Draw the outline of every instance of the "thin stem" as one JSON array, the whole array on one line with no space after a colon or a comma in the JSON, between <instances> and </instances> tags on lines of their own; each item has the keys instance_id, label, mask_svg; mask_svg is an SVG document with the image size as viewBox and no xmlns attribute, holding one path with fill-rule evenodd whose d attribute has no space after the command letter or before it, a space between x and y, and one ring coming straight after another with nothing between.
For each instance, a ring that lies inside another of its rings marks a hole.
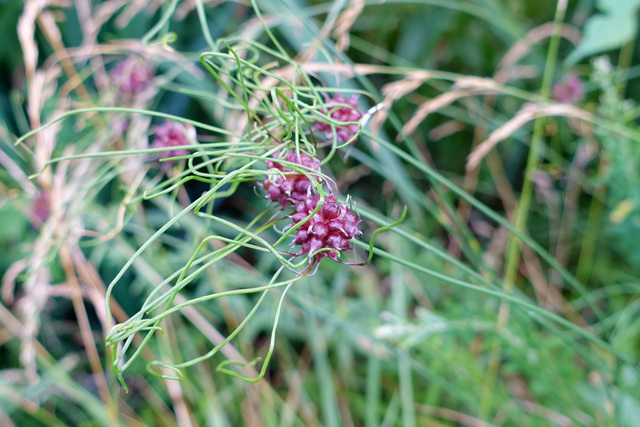
<instances>
[{"instance_id":1,"label":"thin stem","mask_svg":"<svg viewBox=\"0 0 640 427\"><path fill-rule=\"evenodd\" d=\"M519 201L517 205L514 225L517 231L523 232L526 228L527 220L533 192L533 182L531 178L534 171L538 166L543 143L543 133L546 120L538 117L535 121L527 162L524 173L524 182ZM554 20L554 26L548 49L541 89L541 96L546 98L550 95L552 82L556 64L560 38L561 25L564 20L567 6L567 0L558 0ZM515 236L510 236L503 285L504 292L507 294L511 293L515 285L520 259L522 241ZM483 396L480 411L481 419L487 418L492 400L492 390L499 365L498 359L501 348L499 342L496 342L490 355L488 371L485 379ZM498 331L502 330L508 321L509 313L509 304L502 302L498 313L497 326Z\"/></svg>"}]
</instances>

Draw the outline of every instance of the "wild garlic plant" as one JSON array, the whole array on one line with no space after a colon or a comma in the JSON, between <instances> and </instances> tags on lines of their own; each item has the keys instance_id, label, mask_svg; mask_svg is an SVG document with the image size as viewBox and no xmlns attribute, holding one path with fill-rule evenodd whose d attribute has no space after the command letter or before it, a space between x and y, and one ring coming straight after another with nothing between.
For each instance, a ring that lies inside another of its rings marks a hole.
<instances>
[{"instance_id":1,"label":"wild garlic plant","mask_svg":"<svg viewBox=\"0 0 640 427\"><path fill-rule=\"evenodd\" d=\"M356 264L348 254L353 248L352 241L362 236L361 221L349 197L342 197L336 184L324 169L339 150L356 143L364 124L355 94L346 99L341 89L320 86L289 56L252 41L240 41L229 44L220 40L213 51L201 54L201 62L215 80L226 89L227 96L210 95L228 111L244 113L234 129L225 130L187 119L142 109L114 108L97 108L92 110L163 117L165 122L150 129L153 140L146 149L105 153L105 155L128 155L145 156L149 165L136 180L144 191L130 200L129 205L172 195L191 180L205 183L210 188L190 202L152 235L128 261L108 287L106 301L109 321L113 322L111 299L115 286L124 286L123 277L144 251L187 215L193 214L202 221L214 222L234 233L233 238L213 233L201 240L186 264L156 286L136 313L123 323L115 324L106 338L106 344L113 347L112 370L126 389L123 374L137 359L156 332L163 332L163 320L190 306L235 295L258 294L259 298L248 314L224 340L204 354L182 363L172 363L157 360L147 363L147 370L157 377L183 379L183 369L214 356L242 330L263 303L271 290L282 288L272 328L269 350L257 377L249 378L229 368L230 360L219 365L219 371L253 382L263 377L274 348L279 317L287 290L299 280L316 272L323 258L347 264ZM209 268L241 248L271 254L280 265L269 281L261 286L240 287L176 302L177 296ZM264 199L265 210L246 226L216 215L215 200L231 196L241 186L254 186L255 197ZM153 68L128 60L114 67L114 80L120 84L118 92L132 98L145 89ZM203 128L210 131L215 142L198 143L196 133ZM375 234L396 225L392 224L380 228L371 235L369 261L372 255ZM133 341L140 334L142 339L137 346ZM159 163L161 172L151 176ZM274 240L270 237L275 232L279 237Z\"/></svg>"},{"instance_id":2,"label":"wild garlic plant","mask_svg":"<svg viewBox=\"0 0 640 427\"><path fill-rule=\"evenodd\" d=\"M97 113L119 124L109 130L114 133L128 131L130 119L142 117L162 119L162 123L148 128L151 144L130 147L113 144L110 151L75 154L55 158L44 165L85 158L124 159L119 166L129 188L123 205L134 209L143 202L176 198L187 183L199 182L209 189L192 200L182 199L183 209L177 212L135 251L106 289L107 322L113 326L105 342L111 349L111 369L125 389L124 373L138 358L157 332L164 333L163 320L195 305L240 295L254 294L259 297L244 319L220 342L204 354L180 363L158 360L147 363L147 370L153 375L167 379L183 379L183 369L216 356L249 323L270 293L280 289L268 350L258 374L250 378L229 367L243 362L228 360L218 365L218 370L246 381L257 381L264 376L275 345L275 336L287 291L298 281L315 273L322 262L359 263L347 254L355 246L366 246L357 240L363 236L370 238L368 263L372 258L375 234L395 226L404 219L405 210L397 221L391 223L371 212L366 212L366 218L382 226L369 236L364 236L357 210L331 177L328 168L340 150L347 152L358 143L368 120L378 107L364 113L368 92L323 85L320 76L312 76L272 39L275 49L251 40L230 40L213 43L211 51L200 55L200 61L211 77L224 91L220 93L185 93L206 98L229 113L223 127L156 111L150 108L154 87L143 80L153 78L152 67L114 65L112 82L116 96L124 105L71 110L20 138L17 143L69 117ZM136 313L115 325L112 297L115 287L126 287L125 276L143 254L189 216L212 226L211 233L200 240L184 265L156 284ZM607 343L556 315L514 295L501 291L493 273L481 274L402 229L399 235L419 245L453 266L469 278L469 282L444 275L381 251L396 263L443 281L509 302L537 316L540 323L552 330L557 324L608 350ZM211 267L242 250L270 254L279 266L268 281L257 286L244 286L190 298L183 296L191 285ZM384 147L438 184L445 186L528 244L573 286L580 290L580 285L537 244L498 215L420 161L393 145L378 139ZM233 195L241 186L254 187L256 198L263 198L265 209L246 225L216 214L216 201ZM431 73L419 78L462 79L449 73ZM199 132L209 132L207 143L198 141ZM121 76L128 71L130 82ZM509 95L518 94L501 87Z\"/></svg>"},{"instance_id":3,"label":"wild garlic plant","mask_svg":"<svg viewBox=\"0 0 640 427\"><path fill-rule=\"evenodd\" d=\"M165 198L173 199L187 183L194 181L207 185L209 189L193 200L180 200L184 206L139 247L108 286L106 293L107 322L113 326L105 341L112 349L112 371L126 390L123 373L135 362L157 331L164 333L163 320L190 306L237 295L255 294L260 296L247 315L224 340L204 354L182 363L155 360L147 363L147 372L164 379L183 379L182 369L211 358L240 333L274 289L282 288L273 323L269 348L257 377L249 378L227 367L239 362L228 360L217 367L220 371L253 383L264 376L273 351L280 313L288 289L302 278L314 275L324 258L344 264L367 264L372 258L375 235L400 223L406 215L406 209L397 221L380 227L370 235L369 256L365 262L357 262L358 257L348 254L354 250L353 241L363 238L362 223L352 200L340 194L337 183L324 171L338 151L355 145L370 114L363 113L358 100L367 93L321 85L317 76L313 78L278 45L276 50L251 40L225 42L221 40L199 58L212 79L226 91L207 95L215 104L223 106L234 119L226 122L228 129L152 110L153 98L158 93L156 67L139 54L131 55L109 67L111 101L106 106L71 110L18 139L18 143L59 122L79 115L100 113L116 143L110 145L111 150L62 156L45 163L44 169L58 163L86 158L109 159L126 182L128 189L123 206L134 209L143 202ZM115 288L126 286L124 277L141 255L190 214L205 222L212 222L228 230L224 236L213 231L200 241L184 266L156 285L137 312L121 323L115 323L112 296ZM184 290L208 269L242 248L270 254L280 266L268 282L258 286L239 287L192 298L177 298ZM244 225L216 214L215 201L233 195L240 186L252 186L256 199L263 199L264 211ZM147 125L150 142L123 136L141 123ZM204 131L213 142L198 142L198 132ZM149 127L150 120L140 121L140 117L164 121ZM125 140L138 141L132 146L122 145Z\"/></svg>"}]
</instances>

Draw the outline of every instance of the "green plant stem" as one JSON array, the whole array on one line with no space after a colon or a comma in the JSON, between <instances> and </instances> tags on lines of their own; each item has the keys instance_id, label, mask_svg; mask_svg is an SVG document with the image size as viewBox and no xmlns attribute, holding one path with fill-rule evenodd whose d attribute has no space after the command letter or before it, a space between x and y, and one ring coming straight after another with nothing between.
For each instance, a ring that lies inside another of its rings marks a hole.
<instances>
[{"instance_id":1,"label":"green plant stem","mask_svg":"<svg viewBox=\"0 0 640 427\"><path fill-rule=\"evenodd\" d=\"M617 70L618 72L617 81L618 79L618 85L619 95L620 99L624 99L628 80L628 69L632 62L635 45L635 40L633 40L621 47Z\"/></svg>"},{"instance_id":2,"label":"green plant stem","mask_svg":"<svg viewBox=\"0 0 640 427\"><path fill-rule=\"evenodd\" d=\"M202 0L196 0L196 7L199 21L201 26L202 32L205 38L210 47L214 47L215 45L213 39L209 30L208 24L204 7Z\"/></svg>"},{"instance_id":3,"label":"green plant stem","mask_svg":"<svg viewBox=\"0 0 640 427\"><path fill-rule=\"evenodd\" d=\"M598 225L601 220L605 204L601 201L605 199L607 189L605 185L598 185L595 190L591 201L584 237L582 241L576 272L576 279L584 283L589 280L591 273L597 238L600 231ZM605 174L606 164L604 157L600 163L598 175Z\"/></svg>"},{"instance_id":4,"label":"green plant stem","mask_svg":"<svg viewBox=\"0 0 640 427\"><path fill-rule=\"evenodd\" d=\"M372 348L368 355L367 364L366 402L366 406L365 425L368 427L376 427L380 425L379 418L379 403L381 399L381 363L380 358L377 353L377 346L375 342L372 342Z\"/></svg>"},{"instance_id":5,"label":"green plant stem","mask_svg":"<svg viewBox=\"0 0 640 427\"><path fill-rule=\"evenodd\" d=\"M150 40L160 32L167 25L175 10L178 4L178 0L172 0L168 6L165 6L165 10L160 20L156 24L148 33L143 36L141 40L143 44L148 44Z\"/></svg>"},{"instance_id":6,"label":"green plant stem","mask_svg":"<svg viewBox=\"0 0 640 427\"><path fill-rule=\"evenodd\" d=\"M538 166L543 143L545 119L541 118L535 120L527 162L524 173L524 182L519 201L517 205L514 225L517 230L523 233L525 232L533 190L533 182L531 178L534 171ZM541 88L541 95L545 98L549 97L555 68L560 40L561 25L564 20L568 0L558 0L556 9L553 32L549 45ZM485 379L480 408L480 419L486 419L490 412L493 393L491 391L495 382L499 365L498 361L501 348L499 341L496 341L492 349L488 364L488 370ZM517 277L518 267L520 263L522 241L516 236L512 235L509 240L503 285L504 294L510 294L514 288ZM497 329L499 333L505 326L509 316L509 304L504 300L500 306L497 322Z\"/></svg>"}]
</instances>

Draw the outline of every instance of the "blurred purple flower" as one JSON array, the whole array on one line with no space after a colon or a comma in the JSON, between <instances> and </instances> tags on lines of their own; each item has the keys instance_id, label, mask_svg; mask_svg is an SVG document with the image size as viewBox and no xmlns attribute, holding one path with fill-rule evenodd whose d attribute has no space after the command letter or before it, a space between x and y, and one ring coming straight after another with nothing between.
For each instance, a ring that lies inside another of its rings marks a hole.
<instances>
[{"instance_id":1,"label":"blurred purple flower","mask_svg":"<svg viewBox=\"0 0 640 427\"><path fill-rule=\"evenodd\" d=\"M298 229L294 241L294 245L300 245L301 249L296 255L308 254L312 263L311 254L320 249L330 249L326 251L320 252L315 255L315 260L319 261L326 256L337 261L339 251L351 250L350 240L362 234L358 226L360 220L347 205L337 203L335 196L331 194L325 198L321 209ZM302 221L314 211L319 201L319 195L309 195L306 199L296 202L296 213L292 215L293 225Z\"/></svg>"},{"instance_id":2,"label":"blurred purple flower","mask_svg":"<svg viewBox=\"0 0 640 427\"><path fill-rule=\"evenodd\" d=\"M50 215L50 202L48 193L41 189L31 202L31 214L41 222L45 222Z\"/></svg>"},{"instance_id":3,"label":"blurred purple flower","mask_svg":"<svg viewBox=\"0 0 640 427\"><path fill-rule=\"evenodd\" d=\"M193 144L196 136L195 128L187 124L180 124L166 120L164 124L153 127L155 138L149 147L154 148L168 148L161 153L159 157L169 157L184 156L189 154L190 150L175 148L178 147Z\"/></svg>"},{"instance_id":4,"label":"blurred purple flower","mask_svg":"<svg viewBox=\"0 0 640 427\"><path fill-rule=\"evenodd\" d=\"M332 98L326 97L326 107L328 111L324 109L322 113L329 114L331 118L341 122L358 122L364 113L358 109L358 95L354 95L347 100L342 94L335 94ZM336 124L336 133L338 141L345 143L354 137L359 132L359 126L355 124L340 126ZM330 123L316 122L313 126L313 130L324 132L325 137L329 139L334 138Z\"/></svg>"},{"instance_id":5,"label":"blurred purple flower","mask_svg":"<svg viewBox=\"0 0 640 427\"><path fill-rule=\"evenodd\" d=\"M573 75L566 75L564 79L554 85L552 93L553 97L557 102L573 104L581 100L584 95L584 89L582 80L578 77Z\"/></svg>"},{"instance_id":6,"label":"blurred purple flower","mask_svg":"<svg viewBox=\"0 0 640 427\"><path fill-rule=\"evenodd\" d=\"M262 182L262 187L267 190L267 198L273 201L277 201L284 209L288 204L303 200L308 197L309 190L312 186L310 179L303 174L290 174L294 170L283 166L278 160L279 153L275 153L272 160L265 161L269 169L277 169L283 172L289 172L285 175L270 175ZM320 163L316 160L305 154L294 151L290 151L284 159L289 162L301 165L314 170L318 170Z\"/></svg>"},{"instance_id":7,"label":"blurred purple flower","mask_svg":"<svg viewBox=\"0 0 640 427\"><path fill-rule=\"evenodd\" d=\"M117 87L119 95L132 96L141 92L147 88L150 84L155 72L153 67L139 58L133 57L129 57L117 63L111 70L111 76L112 80Z\"/></svg>"}]
</instances>

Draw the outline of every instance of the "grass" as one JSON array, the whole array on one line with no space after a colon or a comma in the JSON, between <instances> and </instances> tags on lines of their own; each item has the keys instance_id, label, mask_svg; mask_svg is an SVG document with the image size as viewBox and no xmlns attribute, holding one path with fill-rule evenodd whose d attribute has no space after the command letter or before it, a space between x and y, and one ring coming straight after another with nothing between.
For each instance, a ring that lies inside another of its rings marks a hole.
<instances>
[{"instance_id":1,"label":"grass","mask_svg":"<svg viewBox=\"0 0 640 427\"><path fill-rule=\"evenodd\" d=\"M0 272L3 276L0 311L0 421L8 425L212 425L353 426L633 425L640 415L639 361L638 174L640 133L637 124L637 45L627 40L616 49L568 63L582 32L597 13L589 2L547 2L535 7L495 2L305 2L298 0L235 2L78 3L46 7L10 0L0 15L17 30L22 56L1 54L0 199ZM312 215L294 225L276 203L269 204L260 183L304 175L322 201L333 191L359 215L363 233L339 259L349 264L292 255L295 234L313 221ZM150 148L155 127L166 119L194 127L197 138L180 147L190 153L160 163L162 148ZM118 92L113 66L128 55L155 69L153 78L135 93ZM357 131L344 141L329 96L359 94ZM568 74L581 77L585 94L569 103L554 100L554 86ZM319 159L321 170L283 159L283 170L269 169L265 162L285 149L306 153ZM312 128L325 122L330 136Z\"/></svg>"}]
</instances>

